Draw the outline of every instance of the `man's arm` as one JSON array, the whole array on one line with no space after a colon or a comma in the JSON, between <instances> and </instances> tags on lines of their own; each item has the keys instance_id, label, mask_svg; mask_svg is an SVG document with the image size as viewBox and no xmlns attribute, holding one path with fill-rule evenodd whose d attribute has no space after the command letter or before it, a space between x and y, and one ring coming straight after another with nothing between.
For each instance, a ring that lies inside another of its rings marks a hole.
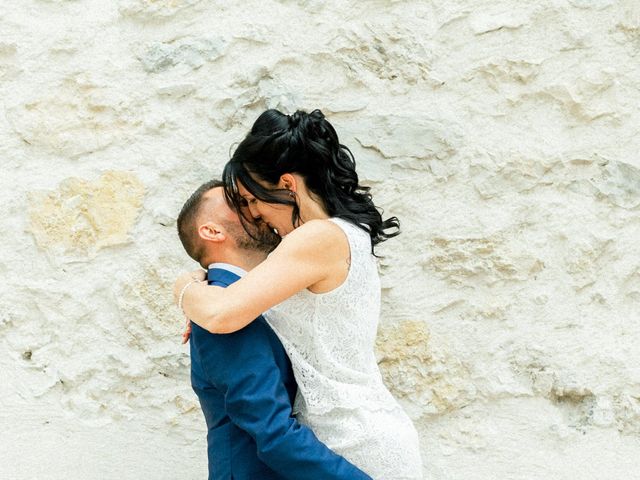
<instances>
[{"instance_id":1,"label":"man's arm","mask_svg":"<svg viewBox=\"0 0 640 480\"><path fill-rule=\"evenodd\" d=\"M279 369L276 364L266 331L267 327L263 322L254 322L245 328L233 334L223 335L206 334L197 348L209 380L225 392L226 411L232 422L252 436L257 444L258 456L267 465L285 478L293 480L341 479L348 480L372 480L368 476L320 442L310 429L300 424L291 415L291 403Z\"/></svg>"}]
</instances>

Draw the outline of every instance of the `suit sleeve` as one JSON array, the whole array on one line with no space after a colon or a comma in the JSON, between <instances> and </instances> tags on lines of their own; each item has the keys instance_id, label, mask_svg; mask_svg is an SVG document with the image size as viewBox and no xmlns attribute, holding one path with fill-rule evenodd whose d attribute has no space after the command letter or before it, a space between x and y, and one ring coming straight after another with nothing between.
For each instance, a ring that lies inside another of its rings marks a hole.
<instances>
[{"instance_id":1,"label":"suit sleeve","mask_svg":"<svg viewBox=\"0 0 640 480\"><path fill-rule=\"evenodd\" d=\"M258 458L284 478L294 480L340 479L349 480L371 480L371 478L319 441L310 429L300 424L291 415L291 403L266 335L266 326L260 322L253 322L240 331L225 335L208 334L198 350L210 381L224 392L227 412L232 422L252 436L257 444Z\"/></svg>"}]
</instances>

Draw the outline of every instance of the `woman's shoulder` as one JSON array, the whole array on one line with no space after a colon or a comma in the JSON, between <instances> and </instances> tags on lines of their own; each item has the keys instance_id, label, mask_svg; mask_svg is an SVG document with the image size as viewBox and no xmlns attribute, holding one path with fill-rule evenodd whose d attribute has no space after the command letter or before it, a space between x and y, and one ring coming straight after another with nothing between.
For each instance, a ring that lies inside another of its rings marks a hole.
<instances>
[{"instance_id":1,"label":"woman's shoulder","mask_svg":"<svg viewBox=\"0 0 640 480\"><path fill-rule=\"evenodd\" d=\"M280 245L286 249L303 250L307 252L311 252L315 255L322 256L336 250L340 250L348 246L348 240L341 227L330 219L315 219L306 222L285 236Z\"/></svg>"},{"instance_id":2,"label":"woman's shoulder","mask_svg":"<svg viewBox=\"0 0 640 480\"><path fill-rule=\"evenodd\" d=\"M313 237L326 242L327 240L331 241L335 239L335 237L344 236L342 232L342 228L335 222L333 218L329 218L325 219L314 219L306 222L291 232L287 237L296 236L307 239Z\"/></svg>"}]
</instances>

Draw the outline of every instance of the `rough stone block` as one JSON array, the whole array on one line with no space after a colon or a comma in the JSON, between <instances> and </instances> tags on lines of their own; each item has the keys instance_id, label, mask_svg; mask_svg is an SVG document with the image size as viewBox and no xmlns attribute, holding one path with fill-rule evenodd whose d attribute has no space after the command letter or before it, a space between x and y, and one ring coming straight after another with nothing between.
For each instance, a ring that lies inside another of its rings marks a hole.
<instances>
[{"instance_id":1,"label":"rough stone block","mask_svg":"<svg viewBox=\"0 0 640 480\"><path fill-rule=\"evenodd\" d=\"M148 45L146 49L139 57L145 71L152 73L158 73L180 64L184 64L194 69L198 69L207 62L212 62L222 57L227 47L227 43L225 39L220 37L205 38L205 37L198 38L186 37L167 42L159 42Z\"/></svg>"},{"instance_id":2,"label":"rough stone block","mask_svg":"<svg viewBox=\"0 0 640 480\"><path fill-rule=\"evenodd\" d=\"M28 144L42 149L48 153L73 158L102 150L113 144L131 139L138 133L142 123L140 116L140 105L128 98L115 85L103 86L83 76L72 76L67 78L60 84L52 87L48 86L40 91L31 95L30 99L9 108L8 116L16 133Z\"/></svg>"},{"instance_id":3,"label":"rough stone block","mask_svg":"<svg viewBox=\"0 0 640 480\"><path fill-rule=\"evenodd\" d=\"M60 250L92 256L98 249L130 242L129 233L143 204L144 186L136 176L128 172L107 171L96 182L77 178L70 178L61 183L58 190L50 192L45 191L33 192L29 200L30 231L41 248L55 252Z\"/></svg>"}]
</instances>

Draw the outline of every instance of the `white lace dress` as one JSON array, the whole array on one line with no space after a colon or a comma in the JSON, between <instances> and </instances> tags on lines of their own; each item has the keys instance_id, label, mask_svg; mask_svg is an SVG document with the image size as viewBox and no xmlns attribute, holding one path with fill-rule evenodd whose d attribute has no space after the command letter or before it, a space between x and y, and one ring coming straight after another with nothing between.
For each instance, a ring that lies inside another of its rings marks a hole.
<instances>
[{"instance_id":1,"label":"white lace dress","mask_svg":"<svg viewBox=\"0 0 640 480\"><path fill-rule=\"evenodd\" d=\"M375 258L371 253L370 238L365 231L344 220L335 218L331 220L342 229L348 239L351 252L351 261L348 275L343 284L328 293L317 294L304 290L269 310L265 316L283 344L290 358L299 389L294 408L300 422L310 427L321 441L376 480L418 480L422 478L421 462L417 434L411 421L384 385L374 356L374 347L380 311L380 284Z\"/></svg>"}]
</instances>

